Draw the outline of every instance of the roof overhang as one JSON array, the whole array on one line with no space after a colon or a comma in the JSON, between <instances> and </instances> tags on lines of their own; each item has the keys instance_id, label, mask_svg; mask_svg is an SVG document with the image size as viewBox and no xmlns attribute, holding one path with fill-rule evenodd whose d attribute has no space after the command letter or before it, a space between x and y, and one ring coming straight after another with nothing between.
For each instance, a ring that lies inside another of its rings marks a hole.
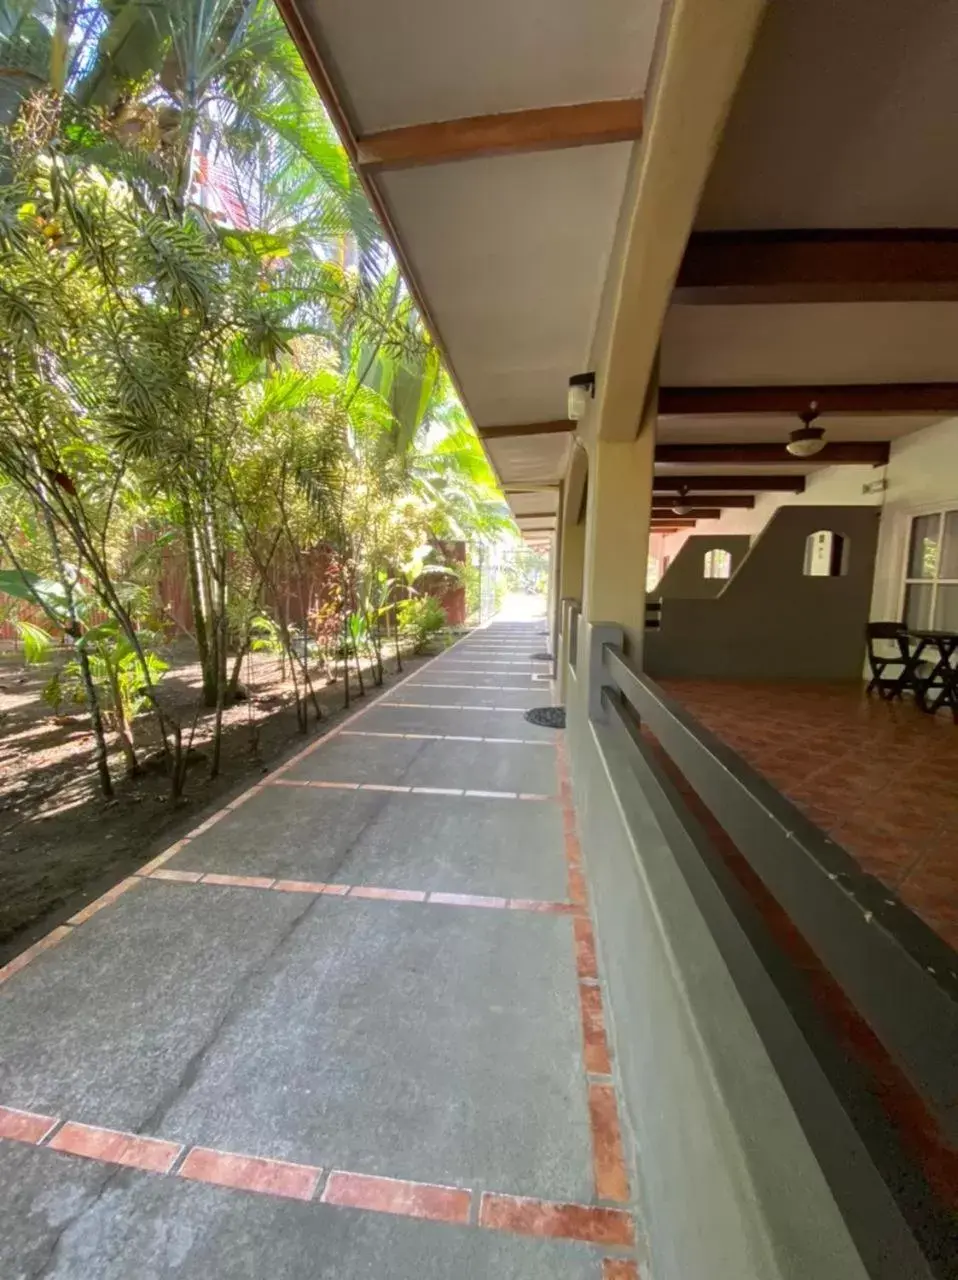
<instances>
[{"instance_id":1,"label":"roof overhang","mask_svg":"<svg viewBox=\"0 0 958 1280\"><path fill-rule=\"evenodd\" d=\"M568 379L587 369L632 155L643 128L643 101L659 19L661 0L615 0L589 7L576 0L491 0L484 6L451 5L448 0L414 0L399 6L376 0L276 0L397 254L402 269L517 515L512 486L558 486L569 466L574 426L566 417Z\"/></svg>"}]
</instances>

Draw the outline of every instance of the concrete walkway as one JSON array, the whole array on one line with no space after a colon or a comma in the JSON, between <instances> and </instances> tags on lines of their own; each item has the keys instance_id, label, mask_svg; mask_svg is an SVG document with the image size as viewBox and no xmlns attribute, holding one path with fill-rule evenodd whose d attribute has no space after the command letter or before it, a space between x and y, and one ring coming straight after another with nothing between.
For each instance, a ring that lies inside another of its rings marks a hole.
<instances>
[{"instance_id":1,"label":"concrete walkway","mask_svg":"<svg viewBox=\"0 0 958 1280\"><path fill-rule=\"evenodd\" d=\"M550 701L545 664L531 656L547 647L544 624L496 623L468 637L322 739L16 960L0 976L0 1277L105 1280L388 1277L392 1280L449 1280L450 1276L574 1280L637 1280L637 1230L632 1214L598 975L559 733L527 724L523 710Z\"/></svg>"}]
</instances>

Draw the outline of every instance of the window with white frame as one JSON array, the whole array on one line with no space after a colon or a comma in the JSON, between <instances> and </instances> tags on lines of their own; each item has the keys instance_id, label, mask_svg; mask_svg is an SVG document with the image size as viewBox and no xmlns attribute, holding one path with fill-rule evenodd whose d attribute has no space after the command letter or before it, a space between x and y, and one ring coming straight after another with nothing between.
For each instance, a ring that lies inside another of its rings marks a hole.
<instances>
[{"instance_id":1,"label":"window with white frame","mask_svg":"<svg viewBox=\"0 0 958 1280\"><path fill-rule=\"evenodd\" d=\"M902 614L906 625L917 630L928 629L958 631L958 508L912 518L905 576Z\"/></svg>"}]
</instances>

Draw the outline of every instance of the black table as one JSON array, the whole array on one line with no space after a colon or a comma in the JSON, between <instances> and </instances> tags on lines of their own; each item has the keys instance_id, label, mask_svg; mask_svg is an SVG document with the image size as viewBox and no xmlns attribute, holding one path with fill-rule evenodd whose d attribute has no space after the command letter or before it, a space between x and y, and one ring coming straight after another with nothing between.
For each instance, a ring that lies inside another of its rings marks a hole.
<instances>
[{"instance_id":1,"label":"black table","mask_svg":"<svg viewBox=\"0 0 958 1280\"><path fill-rule=\"evenodd\" d=\"M958 652L958 632L908 629L907 637L916 643L903 676L914 689L918 706L932 715L944 705L951 707L954 718L958 722L958 666L954 666L953 659ZM921 662L932 660L923 656L930 649L935 655L933 669L928 677L918 677L918 667Z\"/></svg>"}]
</instances>

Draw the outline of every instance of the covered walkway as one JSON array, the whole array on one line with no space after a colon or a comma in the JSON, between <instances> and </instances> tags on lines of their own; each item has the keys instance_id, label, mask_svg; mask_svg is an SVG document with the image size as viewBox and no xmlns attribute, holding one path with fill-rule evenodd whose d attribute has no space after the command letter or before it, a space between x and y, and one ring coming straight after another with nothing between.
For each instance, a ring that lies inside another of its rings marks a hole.
<instances>
[{"instance_id":1,"label":"covered walkway","mask_svg":"<svg viewBox=\"0 0 958 1280\"><path fill-rule=\"evenodd\" d=\"M544 623L498 623L474 633L307 749L0 972L0 1276L114 1280L388 1276L393 1280L446 1280L451 1276L637 1280L642 1234L635 1224L595 950L560 734L528 724L522 711L550 700Z\"/></svg>"}]
</instances>

